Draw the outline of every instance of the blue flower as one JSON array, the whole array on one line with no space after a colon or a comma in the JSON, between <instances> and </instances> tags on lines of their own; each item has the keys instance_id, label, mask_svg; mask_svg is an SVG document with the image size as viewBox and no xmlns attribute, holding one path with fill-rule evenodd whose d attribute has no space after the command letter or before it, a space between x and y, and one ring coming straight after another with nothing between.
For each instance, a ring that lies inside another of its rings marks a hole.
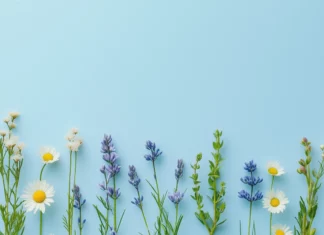
<instances>
[{"instance_id":1,"label":"blue flower","mask_svg":"<svg viewBox=\"0 0 324 235\"><path fill-rule=\"evenodd\" d=\"M135 166L131 165L133 166L129 166L129 174L128 172L129 179L129 183L132 184L138 191L138 187L141 181L137 174Z\"/></svg>"},{"instance_id":2,"label":"blue flower","mask_svg":"<svg viewBox=\"0 0 324 235\"><path fill-rule=\"evenodd\" d=\"M172 203L173 202L175 204L179 204L183 198L184 197L184 193L177 192L173 192L175 193L169 195L168 197Z\"/></svg>"},{"instance_id":3,"label":"blue flower","mask_svg":"<svg viewBox=\"0 0 324 235\"><path fill-rule=\"evenodd\" d=\"M120 189L114 190L114 188L108 187L107 191L107 195L113 199L117 199L119 198L121 194L119 190Z\"/></svg>"},{"instance_id":4,"label":"blue flower","mask_svg":"<svg viewBox=\"0 0 324 235\"><path fill-rule=\"evenodd\" d=\"M118 154L117 156L116 152L109 152L111 153L106 153L103 155L103 159L107 162L111 164L114 164L118 158Z\"/></svg>"},{"instance_id":5,"label":"blue flower","mask_svg":"<svg viewBox=\"0 0 324 235\"><path fill-rule=\"evenodd\" d=\"M252 159L250 162L246 163L245 164L244 170L245 169L247 171L251 173L255 171L257 167L257 164L254 163Z\"/></svg>"},{"instance_id":6,"label":"blue flower","mask_svg":"<svg viewBox=\"0 0 324 235\"><path fill-rule=\"evenodd\" d=\"M111 153L116 151L114 146L112 142L112 138L109 134L109 136L105 134L104 137L103 141L101 143L101 152L104 153L110 154Z\"/></svg>"},{"instance_id":7,"label":"blue flower","mask_svg":"<svg viewBox=\"0 0 324 235\"><path fill-rule=\"evenodd\" d=\"M257 178L253 176L246 176L243 178L241 178L241 181L245 184L247 184L251 186L254 186L262 182L263 180L263 179L259 177Z\"/></svg>"},{"instance_id":8,"label":"blue flower","mask_svg":"<svg viewBox=\"0 0 324 235\"><path fill-rule=\"evenodd\" d=\"M184 164L183 160L181 159L178 160L177 169L175 169L175 177L177 181L183 176Z\"/></svg>"},{"instance_id":9,"label":"blue flower","mask_svg":"<svg viewBox=\"0 0 324 235\"><path fill-rule=\"evenodd\" d=\"M156 147L155 143L151 142L152 141L147 141L146 144L146 149L152 152L149 154L147 154L143 157L148 161L153 161L153 162L163 153L159 150L161 149L156 149Z\"/></svg>"},{"instance_id":10,"label":"blue flower","mask_svg":"<svg viewBox=\"0 0 324 235\"><path fill-rule=\"evenodd\" d=\"M72 190L74 199L74 203L73 207L81 211L83 206L86 202L86 199L82 200L82 193L81 195L79 186L75 185L73 189ZM78 221L78 223L81 224L81 219L79 216ZM85 218L82 222L83 225L86 221Z\"/></svg>"},{"instance_id":11,"label":"blue flower","mask_svg":"<svg viewBox=\"0 0 324 235\"><path fill-rule=\"evenodd\" d=\"M106 167L106 169L110 175L110 177L113 177L120 172L121 167L120 166L116 164L111 164L113 165L108 165L110 166Z\"/></svg>"},{"instance_id":12,"label":"blue flower","mask_svg":"<svg viewBox=\"0 0 324 235\"><path fill-rule=\"evenodd\" d=\"M134 201L131 201L131 203L141 208L143 200L144 199L142 195L140 198L134 198Z\"/></svg>"},{"instance_id":13,"label":"blue flower","mask_svg":"<svg viewBox=\"0 0 324 235\"><path fill-rule=\"evenodd\" d=\"M111 226L110 229L111 230L110 233L111 231L110 235L117 235L117 233Z\"/></svg>"}]
</instances>

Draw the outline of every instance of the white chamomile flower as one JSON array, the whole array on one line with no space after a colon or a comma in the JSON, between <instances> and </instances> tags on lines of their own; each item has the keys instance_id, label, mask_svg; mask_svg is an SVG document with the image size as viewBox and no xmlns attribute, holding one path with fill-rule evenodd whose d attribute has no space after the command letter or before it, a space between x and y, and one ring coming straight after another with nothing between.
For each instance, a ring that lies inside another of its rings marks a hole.
<instances>
[{"instance_id":1,"label":"white chamomile flower","mask_svg":"<svg viewBox=\"0 0 324 235\"><path fill-rule=\"evenodd\" d=\"M70 143L69 147L71 151L77 152L78 151L80 146L81 146L82 142L82 140L74 140L74 141Z\"/></svg>"},{"instance_id":2,"label":"white chamomile flower","mask_svg":"<svg viewBox=\"0 0 324 235\"><path fill-rule=\"evenodd\" d=\"M71 128L70 132L75 135L78 134L78 130L79 132L78 128Z\"/></svg>"},{"instance_id":3,"label":"white chamomile flower","mask_svg":"<svg viewBox=\"0 0 324 235\"><path fill-rule=\"evenodd\" d=\"M53 197L55 193L53 186L49 185L46 181L40 181L38 180L28 185L28 186L25 190L23 195L21 197L24 201L24 207L28 213L29 212L34 211L35 214L38 210L45 214L45 205L50 206L50 204L54 202Z\"/></svg>"},{"instance_id":4,"label":"white chamomile flower","mask_svg":"<svg viewBox=\"0 0 324 235\"><path fill-rule=\"evenodd\" d=\"M288 198L285 196L284 192L278 190L278 191L269 191L263 199L263 208L265 208L271 213L282 213L286 208L286 204L290 203L289 202Z\"/></svg>"},{"instance_id":5,"label":"white chamomile flower","mask_svg":"<svg viewBox=\"0 0 324 235\"><path fill-rule=\"evenodd\" d=\"M8 126L11 130L12 129L16 128L16 124L14 122L10 122L9 124L8 122Z\"/></svg>"},{"instance_id":6,"label":"white chamomile flower","mask_svg":"<svg viewBox=\"0 0 324 235\"><path fill-rule=\"evenodd\" d=\"M279 224L277 225L273 225L272 228L272 235L293 235L293 234L289 227L285 225L281 225Z\"/></svg>"},{"instance_id":7,"label":"white chamomile flower","mask_svg":"<svg viewBox=\"0 0 324 235\"><path fill-rule=\"evenodd\" d=\"M285 172L283 167L281 166L280 166L279 162L268 162L267 165L267 169L269 174L273 176L280 176L284 174Z\"/></svg>"},{"instance_id":8,"label":"white chamomile flower","mask_svg":"<svg viewBox=\"0 0 324 235\"><path fill-rule=\"evenodd\" d=\"M18 118L16 117L20 116L20 113L18 112L12 111L14 112L9 112L9 114L12 118L13 119Z\"/></svg>"},{"instance_id":9,"label":"white chamomile flower","mask_svg":"<svg viewBox=\"0 0 324 235\"><path fill-rule=\"evenodd\" d=\"M4 140L4 143L7 148L12 148L16 145L18 141L18 137L16 136L11 136L11 137Z\"/></svg>"},{"instance_id":10,"label":"white chamomile flower","mask_svg":"<svg viewBox=\"0 0 324 235\"><path fill-rule=\"evenodd\" d=\"M23 156L19 153L12 155L11 158L13 160L16 162L17 162L23 159Z\"/></svg>"},{"instance_id":11,"label":"white chamomile flower","mask_svg":"<svg viewBox=\"0 0 324 235\"><path fill-rule=\"evenodd\" d=\"M49 147L42 147L40 151L40 155L42 160L44 164L52 163L58 161L60 156L60 153L55 150L55 148Z\"/></svg>"},{"instance_id":12,"label":"white chamomile flower","mask_svg":"<svg viewBox=\"0 0 324 235\"><path fill-rule=\"evenodd\" d=\"M4 130L0 130L0 135L4 137L5 136L7 135L7 132Z\"/></svg>"},{"instance_id":13,"label":"white chamomile flower","mask_svg":"<svg viewBox=\"0 0 324 235\"><path fill-rule=\"evenodd\" d=\"M324 148L324 144L322 144L321 146L320 144L320 148L323 152Z\"/></svg>"},{"instance_id":14,"label":"white chamomile flower","mask_svg":"<svg viewBox=\"0 0 324 235\"><path fill-rule=\"evenodd\" d=\"M11 120L13 118L9 117L7 117L3 119L4 122L8 124Z\"/></svg>"},{"instance_id":15,"label":"white chamomile flower","mask_svg":"<svg viewBox=\"0 0 324 235\"><path fill-rule=\"evenodd\" d=\"M21 142L19 143L15 146L19 149L18 150L22 151L25 147L25 143Z\"/></svg>"}]
</instances>

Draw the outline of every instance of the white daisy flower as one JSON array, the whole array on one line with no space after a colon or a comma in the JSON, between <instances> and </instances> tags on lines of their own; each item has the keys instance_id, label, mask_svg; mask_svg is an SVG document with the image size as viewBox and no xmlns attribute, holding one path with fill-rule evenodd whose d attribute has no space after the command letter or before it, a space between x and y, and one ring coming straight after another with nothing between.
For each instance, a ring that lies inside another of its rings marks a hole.
<instances>
[{"instance_id":1,"label":"white daisy flower","mask_svg":"<svg viewBox=\"0 0 324 235\"><path fill-rule=\"evenodd\" d=\"M6 138L4 141L4 143L7 148L11 148L15 146L16 145L18 141L18 137L16 136L11 136L10 138Z\"/></svg>"},{"instance_id":2,"label":"white daisy flower","mask_svg":"<svg viewBox=\"0 0 324 235\"><path fill-rule=\"evenodd\" d=\"M40 155L42 160L44 164L52 163L58 161L60 156L60 153L55 150L55 148L51 147L42 147L40 150Z\"/></svg>"},{"instance_id":3,"label":"white daisy flower","mask_svg":"<svg viewBox=\"0 0 324 235\"><path fill-rule=\"evenodd\" d=\"M15 146L19 149L18 150L22 151L25 147L25 143L21 142L19 143Z\"/></svg>"},{"instance_id":4,"label":"white daisy flower","mask_svg":"<svg viewBox=\"0 0 324 235\"><path fill-rule=\"evenodd\" d=\"M45 214L45 205L50 206L52 202L53 204L54 202L53 197L55 193L53 186L49 185L45 180L41 181L38 180L28 185L27 189L25 189L24 194L20 197L25 200L24 201L24 206L27 212L35 211L34 212L35 214L38 210Z\"/></svg>"},{"instance_id":5,"label":"white daisy flower","mask_svg":"<svg viewBox=\"0 0 324 235\"><path fill-rule=\"evenodd\" d=\"M271 213L282 213L286 208L286 204L290 203L289 202L288 198L285 196L284 192L278 190L278 191L269 191L263 199L263 208L265 208Z\"/></svg>"},{"instance_id":6,"label":"white daisy flower","mask_svg":"<svg viewBox=\"0 0 324 235\"><path fill-rule=\"evenodd\" d=\"M8 122L8 126L11 130L12 129L16 128L16 124L14 122L10 122L9 124Z\"/></svg>"},{"instance_id":7,"label":"white daisy flower","mask_svg":"<svg viewBox=\"0 0 324 235\"><path fill-rule=\"evenodd\" d=\"M275 235L293 235L293 233L288 226L284 225L283 225L277 224L279 225L273 225L272 228L272 234Z\"/></svg>"},{"instance_id":8,"label":"white daisy flower","mask_svg":"<svg viewBox=\"0 0 324 235\"><path fill-rule=\"evenodd\" d=\"M78 130L79 132L78 128L71 128L70 132L75 135L78 134Z\"/></svg>"},{"instance_id":9,"label":"white daisy flower","mask_svg":"<svg viewBox=\"0 0 324 235\"><path fill-rule=\"evenodd\" d=\"M269 174L273 176L280 176L284 174L285 174L284 168L280 166L279 162L268 162L267 165L267 169Z\"/></svg>"},{"instance_id":10,"label":"white daisy flower","mask_svg":"<svg viewBox=\"0 0 324 235\"><path fill-rule=\"evenodd\" d=\"M16 162L17 162L23 159L23 156L19 153L12 155L11 158L13 160Z\"/></svg>"},{"instance_id":11,"label":"white daisy flower","mask_svg":"<svg viewBox=\"0 0 324 235\"><path fill-rule=\"evenodd\" d=\"M6 137L7 132L4 130L0 130L0 135L4 137L5 135Z\"/></svg>"},{"instance_id":12,"label":"white daisy flower","mask_svg":"<svg viewBox=\"0 0 324 235\"><path fill-rule=\"evenodd\" d=\"M9 112L9 114L12 118L13 119L18 118L16 117L20 116L20 113L18 112L12 111L14 112Z\"/></svg>"},{"instance_id":13,"label":"white daisy flower","mask_svg":"<svg viewBox=\"0 0 324 235\"><path fill-rule=\"evenodd\" d=\"M11 120L13 118L9 117L7 117L3 119L4 122L8 124Z\"/></svg>"}]
</instances>

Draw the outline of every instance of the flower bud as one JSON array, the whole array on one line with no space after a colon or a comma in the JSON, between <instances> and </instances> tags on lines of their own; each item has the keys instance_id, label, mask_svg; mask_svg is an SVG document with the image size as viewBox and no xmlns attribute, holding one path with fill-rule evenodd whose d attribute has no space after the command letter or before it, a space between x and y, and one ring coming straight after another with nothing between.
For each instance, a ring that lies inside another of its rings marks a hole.
<instances>
[{"instance_id":1,"label":"flower bud","mask_svg":"<svg viewBox=\"0 0 324 235\"><path fill-rule=\"evenodd\" d=\"M300 174L306 174L307 172L306 168L303 166L302 166L296 171Z\"/></svg>"},{"instance_id":2,"label":"flower bud","mask_svg":"<svg viewBox=\"0 0 324 235\"><path fill-rule=\"evenodd\" d=\"M307 156L306 160L306 164L309 165L312 160L312 157L311 156Z\"/></svg>"},{"instance_id":3,"label":"flower bud","mask_svg":"<svg viewBox=\"0 0 324 235\"><path fill-rule=\"evenodd\" d=\"M300 165L304 167L306 166L306 164L304 160L302 159L300 159L299 162Z\"/></svg>"},{"instance_id":4,"label":"flower bud","mask_svg":"<svg viewBox=\"0 0 324 235\"><path fill-rule=\"evenodd\" d=\"M323 152L324 150L324 144L322 144L321 146L320 144L320 148Z\"/></svg>"}]
</instances>

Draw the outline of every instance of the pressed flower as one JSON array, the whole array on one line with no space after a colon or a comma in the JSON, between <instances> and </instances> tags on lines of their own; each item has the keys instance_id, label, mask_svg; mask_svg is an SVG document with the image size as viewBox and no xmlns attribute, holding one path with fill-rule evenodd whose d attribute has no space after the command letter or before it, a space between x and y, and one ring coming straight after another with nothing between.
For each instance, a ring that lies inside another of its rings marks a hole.
<instances>
[{"instance_id":1,"label":"pressed flower","mask_svg":"<svg viewBox=\"0 0 324 235\"><path fill-rule=\"evenodd\" d=\"M288 198L285 196L284 192L277 190L279 191L271 191L267 193L263 200L263 207L267 209L270 213L282 213L286 208L286 204L290 203L289 202Z\"/></svg>"},{"instance_id":2,"label":"pressed flower","mask_svg":"<svg viewBox=\"0 0 324 235\"><path fill-rule=\"evenodd\" d=\"M281 225L280 224L272 226L272 235L293 235L293 233L288 226L284 225Z\"/></svg>"},{"instance_id":3,"label":"pressed flower","mask_svg":"<svg viewBox=\"0 0 324 235\"><path fill-rule=\"evenodd\" d=\"M40 150L40 155L42 160L44 164L52 163L58 161L60 156L60 153L56 151L56 149L52 147L42 147Z\"/></svg>"},{"instance_id":4,"label":"pressed flower","mask_svg":"<svg viewBox=\"0 0 324 235\"><path fill-rule=\"evenodd\" d=\"M42 180L44 181L36 181L32 183L25 189L24 194L20 197L25 200L24 201L24 206L27 212L34 211L35 214L38 211L42 211L40 212L45 213L45 205L49 206L54 202L53 197L55 193L53 186L49 185L46 181Z\"/></svg>"},{"instance_id":5,"label":"pressed flower","mask_svg":"<svg viewBox=\"0 0 324 235\"><path fill-rule=\"evenodd\" d=\"M275 176L280 176L284 174L285 172L283 167L277 162L269 162L267 165L267 170L270 175Z\"/></svg>"}]
</instances>

